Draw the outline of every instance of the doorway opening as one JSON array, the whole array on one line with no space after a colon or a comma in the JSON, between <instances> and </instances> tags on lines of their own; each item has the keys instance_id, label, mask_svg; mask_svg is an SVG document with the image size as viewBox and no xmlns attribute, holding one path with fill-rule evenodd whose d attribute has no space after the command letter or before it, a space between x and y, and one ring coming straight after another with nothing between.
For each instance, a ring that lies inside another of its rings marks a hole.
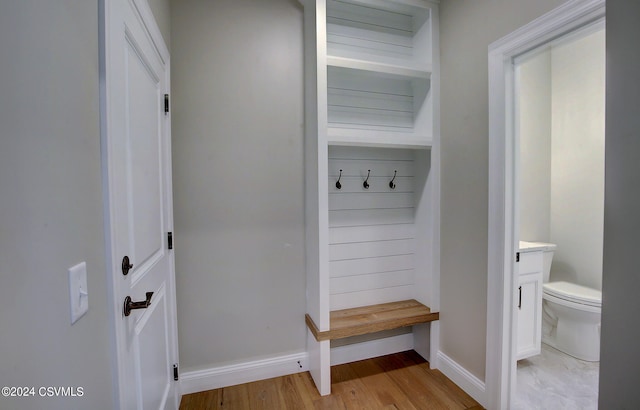
<instances>
[{"instance_id":1,"label":"doorway opening","mask_svg":"<svg viewBox=\"0 0 640 410\"><path fill-rule=\"evenodd\" d=\"M554 407L592 409L597 408L603 251L604 207L605 80L605 21L598 21L545 44L514 59L515 220L520 256L515 280L518 290L518 306L514 309L517 325L512 331L516 341L517 372L514 408L543 408Z\"/></svg>"},{"instance_id":2,"label":"doorway opening","mask_svg":"<svg viewBox=\"0 0 640 410\"><path fill-rule=\"evenodd\" d=\"M489 208L487 315L486 390L486 406L490 408L512 408L515 396L517 341L514 330L517 325L516 309L519 303L519 293L515 275L517 271L516 258L519 248L518 189L518 174L519 148L516 130L516 71L515 59L554 41L605 19L605 0L573 0L563 5L492 44L489 48Z\"/></svg>"}]
</instances>

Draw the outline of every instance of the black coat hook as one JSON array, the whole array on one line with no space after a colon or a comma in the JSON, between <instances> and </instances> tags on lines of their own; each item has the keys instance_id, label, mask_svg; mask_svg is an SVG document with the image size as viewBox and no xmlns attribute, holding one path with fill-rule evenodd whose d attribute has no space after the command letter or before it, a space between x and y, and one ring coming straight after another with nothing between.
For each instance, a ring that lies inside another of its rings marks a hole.
<instances>
[{"instance_id":1,"label":"black coat hook","mask_svg":"<svg viewBox=\"0 0 640 410\"><path fill-rule=\"evenodd\" d=\"M339 177L335 184L336 188L339 190L341 189L342 185L340 182L342 171L342 169L340 169L340 172Z\"/></svg>"},{"instance_id":2,"label":"black coat hook","mask_svg":"<svg viewBox=\"0 0 640 410\"><path fill-rule=\"evenodd\" d=\"M368 180L370 175L370 170L368 170L368 174L367 177L363 183L364 190L365 189L369 189L370 184L369 186Z\"/></svg>"},{"instance_id":3,"label":"black coat hook","mask_svg":"<svg viewBox=\"0 0 640 410\"><path fill-rule=\"evenodd\" d=\"M392 189L395 189L396 186L394 182L395 178L396 178L397 170L394 170L394 175L392 179L389 183L389 187Z\"/></svg>"}]
</instances>

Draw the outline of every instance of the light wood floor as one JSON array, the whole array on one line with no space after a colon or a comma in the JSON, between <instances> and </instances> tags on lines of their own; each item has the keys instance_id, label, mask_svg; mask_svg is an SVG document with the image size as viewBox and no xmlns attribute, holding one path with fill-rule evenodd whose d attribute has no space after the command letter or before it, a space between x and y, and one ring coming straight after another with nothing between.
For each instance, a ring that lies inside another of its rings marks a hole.
<instances>
[{"instance_id":1,"label":"light wood floor","mask_svg":"<svg viewBox=\"0 0 640 410\"><path fill-rule=\"evenodd\" d=\"M332 367L331 371L332 383L332 394L324 397L319 395L308 372L307 372L182 396L180 410L221 409L262 409L269 410L292 409L361 409L365 410L384 409L483 409L480 405L439 371L429 369L428 363L413 351L400 353Z\"/></svg>"}]
</instances>

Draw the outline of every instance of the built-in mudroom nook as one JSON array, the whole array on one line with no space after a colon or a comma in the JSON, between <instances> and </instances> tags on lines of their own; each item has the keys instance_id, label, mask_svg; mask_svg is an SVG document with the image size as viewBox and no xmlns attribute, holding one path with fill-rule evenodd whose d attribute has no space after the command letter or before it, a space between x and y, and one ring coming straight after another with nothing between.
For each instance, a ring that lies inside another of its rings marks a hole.
<instances>
[{"instance_id":1,"label":"built-in mudroom nook","mask_svg":"<svg viewBox=\"0 0 640 410\"><path fill-rule=\"evenodd\" d=\"M438 348L439 290L439 174L440 168L438 106L438 4L416 0L303 0L305 19L305 118L307 315L309 367L316 386L322 395L331 393L330 366L413 349L433 365Z\"/></svg>"}]
</instances>

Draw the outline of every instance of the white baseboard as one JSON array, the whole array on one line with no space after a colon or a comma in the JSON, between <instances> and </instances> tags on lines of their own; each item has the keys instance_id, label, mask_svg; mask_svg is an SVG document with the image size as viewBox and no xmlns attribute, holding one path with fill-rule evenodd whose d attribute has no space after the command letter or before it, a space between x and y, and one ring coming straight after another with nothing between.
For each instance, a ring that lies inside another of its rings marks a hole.
<instances>
[{"instance_id":1,"label":"white baseboard","mask_svg":"<svg viewBox=\"0 0 640 410\"><path fill-rule=\"evenodd\" d=\"M242 363L211 368L202 370L190 371L180 374L180 386L181 394L187 394L219 388L302 372L308 371L308 354L304 352L299 353Z\"/></svg>"},{"instance_id":2,"label":"white baseboard","mask_svg":"<svg viewBox=\"0 0 640 410\"><path fill-rule=\"evenodd\" d=\"M438 369L446 376L482 405L487 407L485 383L472 374L448 356L440 351L438 351L437 356Z\"/></svg>"},{"instance_id":3,"label":"white baseboard","mask_svg":"<svg viewBox=\"0 0 640 410\"><path fill-rule=\"evenodd\" d=\"M414 348L413 333L408 333L391 337L337 347L331 349L331 366L347 363L390 354L411 350Z\"/></svg>"}]
</instances>

